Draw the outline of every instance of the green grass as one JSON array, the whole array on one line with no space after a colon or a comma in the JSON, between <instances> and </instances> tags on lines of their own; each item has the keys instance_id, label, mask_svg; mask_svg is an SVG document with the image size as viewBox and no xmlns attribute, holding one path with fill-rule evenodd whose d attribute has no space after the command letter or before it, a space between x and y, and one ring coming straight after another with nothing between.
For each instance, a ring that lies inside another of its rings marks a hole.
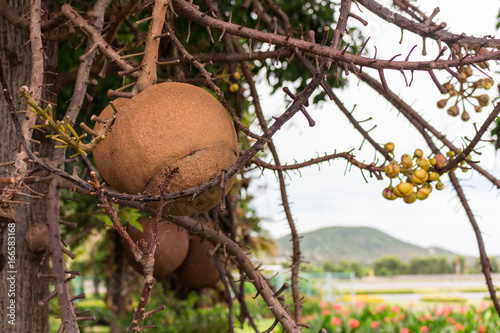
<instances>
[{"instance_id":1,"label":"green grass","mask_svg":"<svg viewBox=\"0 0 500 333\"><path fill-rule=\"evenodd\" d=\"M259 331L263 331L267 329L273 324L274 320L274 318L262 318L256 322L259 329ZM234 333L238 333L256 333L255 332L251 326L247 323L242 327L244 328L235 327Z\"/></svg>"},{"instance_id":2,"label":"green grass","mask_svg":"<svg viewBox=\"0 0 500 333\"><path fill-rule=\"evenodd\" d=\"M355 294L374 294L372 295L381 294L406 294L423 293L421 294L430 293L437 293L443 290L436 288L428 288L426 289L388 289L366 290L362 290L360 289L355 291ZM486 292L489 291L485 288L458 288L449 291L460 292Z\"/></svg>"}]
</instances>

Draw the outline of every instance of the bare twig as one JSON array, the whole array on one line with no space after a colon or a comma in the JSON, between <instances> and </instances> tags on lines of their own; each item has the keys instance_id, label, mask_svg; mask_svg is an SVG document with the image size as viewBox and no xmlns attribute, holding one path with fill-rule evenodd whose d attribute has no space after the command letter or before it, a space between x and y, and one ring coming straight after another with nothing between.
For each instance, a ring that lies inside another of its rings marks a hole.
<instances>
[{"instance_id":1,"label":"bare twig","mask_svg":"<svg viewBox=\"0 0 500 333\"><path fill-rule=\"evenodd\" d=\"M137 81L137 88L139 92L143 91L150 86L155 84L157 80L156 72L156 68L158 57L158 49L160 41L160 38L155 38L161 34L163 25L165 21L165 15L168 7L168 0L156 0L155 3L152 14L152 19L149 26L149 30L147 36L146 45L143 58L141 72Z\"/></svg>"},{"instance_id":2,"label":"bare twig","mask_svg":"<svg viewBox=\"0 0 500 333\"><path fill-rule=\"evenodd\" d=\"M479 226L471 209L463 191L459 181L456 176L454 171L450 171L449 174L450 180L456 192L471 224L473 228L478 246L480 255L480 260L483 274L484 274L489 293L494 306L498 314L500 315L500 303L497 296L497 290L493 284L491 276L492 271L486 251Z\"/></svg>"}]
</instances>

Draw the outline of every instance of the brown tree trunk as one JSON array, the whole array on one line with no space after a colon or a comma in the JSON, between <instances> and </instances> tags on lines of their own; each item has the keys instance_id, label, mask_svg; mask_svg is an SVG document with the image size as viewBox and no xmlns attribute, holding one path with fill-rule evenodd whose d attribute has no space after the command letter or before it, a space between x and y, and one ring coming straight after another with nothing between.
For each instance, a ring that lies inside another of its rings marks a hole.
<instances>
[{"instance_id":1,"label":"brown tree trunk","mask_svg":"<svg viewBox=\"0 0 500 333\"><path fill-rule=\"evenodd\" d=\"M38 301L43 299L49 292L49 280L37 278L37 273L48 273L48 253L44 259L44 254L35 255L28 250L25 234L29 226L37 222L46 223L46 217L45 199L41 197L34 198L26 196L22 196L18 199L29 203L17 205L16 213L19 223L0 223L0 332L48 332L48 305L39 306ZM31 54L28 42L30 31L14 26L0 16L0 58L11 92L14 96L17 110L23 110L16 92L21 85L30 85L31 69ZM18 140L5 102L2 96L0 103L0 162L14 161L18 147ZM57 49L56 44L50 42L44 50L48 58L45 67L47 71L57 71ZM29 11L29 1L10 0L10 5L21 16ZM41 145L35 145L33 150L40 151L40 156L47 157L52 148L52 144L42 141ZM31 184L30 188L41 194L47 193L47 186L40 184ZM0 172L6 172L2 176L8 176L13 169L2 167ZM24 190L28 194L33 195L32 191ZM42 97L48 100L48 95Z\"/></svg>"}]
</instances>

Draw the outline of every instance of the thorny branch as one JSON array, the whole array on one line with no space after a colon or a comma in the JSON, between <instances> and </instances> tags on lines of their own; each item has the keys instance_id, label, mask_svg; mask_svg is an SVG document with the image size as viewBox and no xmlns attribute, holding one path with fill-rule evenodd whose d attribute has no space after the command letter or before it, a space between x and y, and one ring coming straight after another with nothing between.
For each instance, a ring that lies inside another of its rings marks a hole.
<instances>
[{"instance_id":1,"label":"thorny branch","mask_svg":"<svg viewBox=\"0 0 500 333\"><path fill-rule=\"evenodd\" d=\"M206 26L226 33L245 38L273 44L279 47L284 47L296 49L343 63L352 64L364 67L380 69L405 70L423 70L427 71L437 69L444 69L447 67L457 67L461 65L467 65L492 60L500 60L500 51L492 52L486 55L476 55L472 57L467 57L463 59L440 60L424 61L399 61L375 59L352 54L313 42L282 35L261 31L216 19L209 15L204 15L195 8L189 3L183 0L171 0L174 4L176 11L203 26Z\"/></svg>"},{"instance_id":2,"label":"thorny branch","mask_svg":"<svg viewBox=\"0 0 500 333\"><path fill-rule=\"evenodd\" d=\"M497 313L500 313L500 303L496 295L497 289L493 284L491 276L492 271L486 251L479 226L471 209L458 179L456 176L454 171L449 171L449 177L451 182L457 194L469 220L473 228L477 241L480 254L480 259L482 270L486 280L487 287Z\"/></svg>"},{"instance_id":3,"label":"thorny branch","mask_svg":"<svg viewBox=\"0 0 500 333\"><path fill-rule=\"evenodd\" d=\"M150 86L156 83L157 79L156 71L158 56L158 50L160 42L160 36L162 32L162 28L165 21L165 17L169 0L156 0L153 9L151 22L149 27L143 59L141 67L142 67L137 83L137 88L139 92L143 91Z\"/></svg>"},{"instance_id":4,"label":"thorny branch","mask_svg":"<svg viewBox=\"0 0 500 333\"><path fill-rule=\"evenodd\" d=\"M58 26L69 20L68 26L77 28L87 36L87 45L78 70L74 92L66 114L72 123L80 111L90 80L92 69L98 67L102 56L122 69L122 74L138 80L136 88L140 91L155 83L160 36L171 42L182 55L184 59L164 59L167 65L187 63L194 65L201 73L208 87L214 91L237 125L249 137L257 139L251 148L243 152L237 162L220 176L189 190L155 196L134 195L118 193L104 189L93 172L90 183L59 168L64 162L64 152L57 152L53 163L49 163L36 155L29 145L33 123L27 121L20 123L0 64L0 80L19 141L24 149L15 161L17 170L25 170L28 158L57 177L51 178L48 202L53 266L56 277L56 290L46 297L58 296L64 326L69 333L78 331L76 316L74 310L63 258L60 238L58 209L59 189L64 179L79 187L84 192L97 196L119 232L131 248L136 260L144 262L145 281L141 299L128 331L137 332L144 317L156 311L144 312L153 285L152 270L156 241L154 235L149 253L142 253L130 238L118 220L110 200L124 200L124 204L148 210L139 203L150 201L160 201L160 206L170 199L197 194L228 179L252 163L260 167L275 170L278 175L283 206L291 231L294 248L291 267L293 304L288 306L281 300L236 241L213 229L201 227L194 219L183 217L172 217L174 223L223 247L239 265L243 276L252 282L276 318L275 325L279 322L287 332L299 332L302 316L298 281L301 256L299 239L290 208L283 172L317 164L337 158L344 158L357 167L367 170L380 179L384 167L357 161L352 153L334 153L292 165L282 165L271 137L299 111L311 120L304 108L310 97L320 85L366 140L389 161L390 157L342 104L326 81L325 76L333 64L353 73L392 103L424 137L434 153L439 151L434 140L438 140L457 153L458 148L388 88L384 73L386 69L396 70L427 71L441 89L433 71L495 60L500 60L500 51L441 60L444 50L440 47L439 57L430 61L408 61L382 60L349 53L340 49L348 18L363 19L350 12L351 0L342 0L340 14L331 45L315 42L314 38L293 38L292 26L286 13L271 0L265 0L266 6L281 20L270 16L259 0L245 1L245 9L251 7L267 27L267 31L225 21L220 16L200 12L194 3L181 0L171 0L177 13L207 28L212 40L211 29L219 30L229 53L191 55L179 40L168 22L164 23L168 0L156 0L148 32L142 66L136 68L123 59L111 45L119 25L139 2L129 0L103 37L104 12L113 0L99 0L86 19L70 5L63 5L60 12L50 20L42 21L40 0L33 0L29 20L20 16L11 9L4 0L0 0L0 14L13 24L29 30L33 62L31 88L35 99L40 99L39 92L43 84L43 55L42 32ZM313 77L304 90L295 94L288 92L293 100L292 105L269 125L264 114L249 65L252 60L296 56ZM393 12L372 0L356 1L386 21L408 31L449 45L499 47L500 40L487 37L480 38L454 34L444 30L445 25L432 22L436 11L429 17L405 0L394 2L411 16L413 20ZM203 62L219 62L240 62L248 85L263 134L259 137L246 127L228 102ZM479 246L483 270L496 310L500 315L500 307L491 278L491 271L479 228L458 180L452 169L472 151L500 111L498 104L461 154L439 172L449 171L450 179L473 227ZM230 285L241 304L242 313L254 324L244 304L243 291L238 292L229 274L223 280L228 300ZM467 161L471 167L479 172L500 189L500 181L483 169L475 162ZM278 49L265 52L252 50L251 40L273 44ZM255 155L267 145L273 157L274 164L264 162ZM362 71L363 67L376 69L380 73L381 83ZM20 188L25 178L23 173L16 177L7 179ZM236 36L249 40L248 52L244 50ZM159 207L155 227L156 234L162 211ZM295 319L287 312L289 306L295 307ZM307 57L313 57L319 66L315 69ZM219 261L219 271L224 269ZM169 36L162 34L162 28Z\"/></svg>"},{"instance_id":5,"label":"thorny branch","mask_svg":"<svg viewBox=\"0 0 500 333\"><path fill-rule=\"evenodd\" d=\"M376 178L379 180L383 179L381 175L385 167L381 166L377 166L373 163L367 164L360 162L353 157L355 156L350 153L334 153L305 161L301 163L297 163L288 165L281 165L268 163L256 157L253 157L250 162L262 168L273 170L279 170L283 171L294 170L315 165L335 159L340 158L346 159L348 162L357 167L375 174Z\"/></svg>"}]
</instances>

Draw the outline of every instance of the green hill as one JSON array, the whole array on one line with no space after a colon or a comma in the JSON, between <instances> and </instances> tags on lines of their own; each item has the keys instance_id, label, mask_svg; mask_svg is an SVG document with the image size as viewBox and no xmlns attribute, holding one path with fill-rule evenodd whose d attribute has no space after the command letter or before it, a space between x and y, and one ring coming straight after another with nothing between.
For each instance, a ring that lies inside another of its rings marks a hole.
<instances>
[{"instance_id":1,"label":"green hill","mask_svg":"<svg viewBox=\"0 0 500 333\"><path fill-rule=\"evenodd\" d=\"M437 247L427 248L420 247L397 239L382 232L376 229L365 227L330 227L302 234L301 247L302 255L306 261L317 262L321 262L328 260L337 262L343 260L356 260L361 263L370 264L375 260L385 255L397 255L402 261L407 261L412 257L445 256L450 259L455 258L457 254ZM283 257L290 257L291 253L291 246L290 237L288 236L276 240L279 247L279 255Z\"/></svg>"}]
</instances>

